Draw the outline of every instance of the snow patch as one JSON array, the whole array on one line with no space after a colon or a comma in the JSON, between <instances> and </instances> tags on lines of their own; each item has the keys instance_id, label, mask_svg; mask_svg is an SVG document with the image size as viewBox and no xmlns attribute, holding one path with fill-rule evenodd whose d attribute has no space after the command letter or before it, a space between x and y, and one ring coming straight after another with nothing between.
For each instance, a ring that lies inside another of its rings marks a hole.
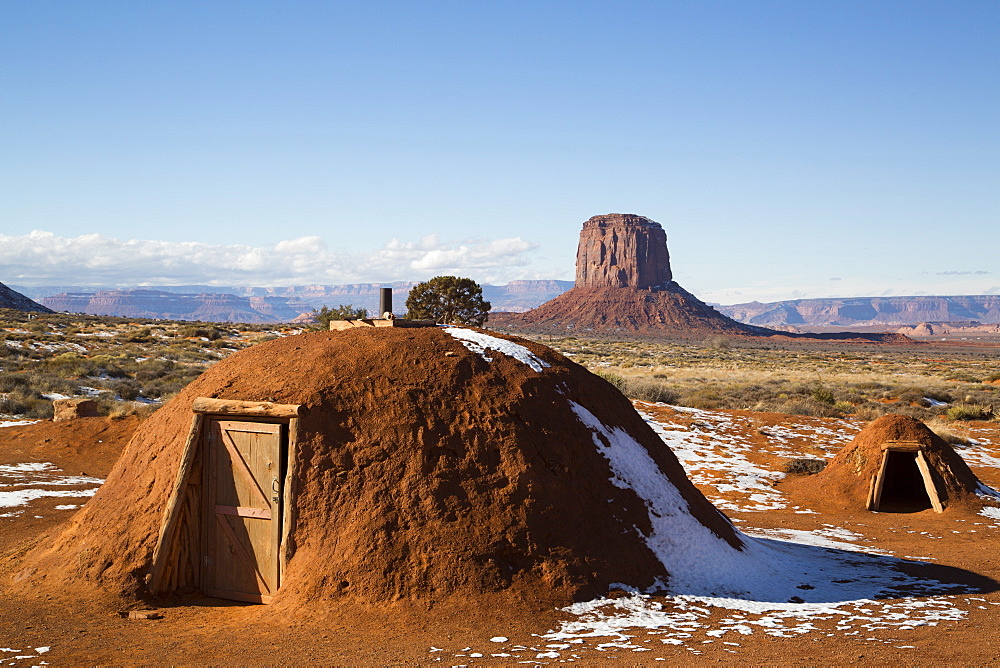
<instances>
[{"instance_id":1,"label":"snow patch","mask_svg":"<svg viewBox=\"0 0 1000 668\"><path fill-rule=\"evenodd\" d=\"M488 350L494 350L513 358L532 368L536 373L551 366L522 345L509 341L471 330L457 327L444 327L444 331L461 342L470 351L477 354L487 362L491 362L493 358L486 354Z\"/></svg>"},{"instance_id":2,"label":"snow patch","mask_svg":"<svg viewBox=\"0 0 1000 668\"><path fill-rule=\"evenodd\" d=\"M15 420L13 421L0 421L0 428L6 427L23 426L37 423L40 420Z\"/></svg>"},{"instance_id":3,"label":"snow patch","mask_svg":"<svg viewBox=\"0 0 1000 668\"><path fill-rule=\"evenodd\" d=\"M82 475L67 475L50 462L31 462L18 464L0 465L0 504L0 508L16 508L25 506L36 499L50 497L92 497L98 488L103 483L103 479ZM84 489L57 489L61 487L75 487ZM77 504L62 509L76 509Z\"/></svg>"},{"instance_id":4,"label":"snow patch","mask_svg":"<svg viewBox=\"0 0 1000 668\"><path fill-rule=\"evenodd\" d=\"M0 492L0 508L9 508L27 505L31 501L41 498L48 497L92 497L96 492L96 488L84 490L58 490L30 489Z\"/></svg>"},{"instance_id":5,"label":"snow patch","mask_svg":"<svg viewBox=\"0 0 1000 668\"><path fill-rule=\"evenodd\" d=\"M738 636L761 632L778 637L792 637L820 630L817 623L835 624L838 631L906 629L964 619L967 615L953 595L973 592L967 585L939 581L913 572L914 563L875 553L874 549L848 542L864 539L862 535L830 524L811 532L784 529L755 530L758 535L781 536L781 540L753 536L737 531L744 544L738 551L695 520L676 487L659 469L641 444L620 428L606 426L584 407L571 402L572 411L593 433L594 446L609 460L614 485L632 490L646 503L652 529L645 541L669 573L665 597L654 599L642 592L615 599L601 598L563 609L574 617L542 637L556 641L594 637L610 637L613 641L604 645L641 651L650 649L635 642L654 642L651 637L669 645L682 645L693 639L696 631L718 638L732 632ZM709 622L714 608L735 611L720 621ZM629 633L629 629L647 629L642 633Z\"/></svg>"},{"instance_id":6,"label":"snow patch","mask_svg":"<svg viewBox=\"0 0 1000 668\"><path fill-rule=\"evenodd\" d=\"M652 529L651 534L642 538L671 575L670 589L674 591L692 591L720 593L742 591L738 581L744 569L745 556L697 520L690 512L687 502L642 445L621 428L608 428L583 406L571 401L570 406L582 423L594 432L593 439L598 451L609 461L613 475L611 482L619 488L632 490L644 501L649 512Z\"/></svg>"},{"instance_id":7,"label":"snow patch","mask_svg":"<svg viewBox=\"0 0 1000 668\"><path fill-rule=\"evenodd\" d=\"M980 515L993 519L997 519L1000 520L1000 508L994 507L983 507L979 512Z\"/></svg>"}]
</instances>

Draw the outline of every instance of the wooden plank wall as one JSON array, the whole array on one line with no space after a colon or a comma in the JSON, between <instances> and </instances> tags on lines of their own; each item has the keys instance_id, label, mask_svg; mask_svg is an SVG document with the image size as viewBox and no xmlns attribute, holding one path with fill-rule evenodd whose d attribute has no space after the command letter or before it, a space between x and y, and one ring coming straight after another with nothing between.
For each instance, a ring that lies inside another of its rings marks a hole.
<instances>
[{"instance_id":1,"label":"wooden plank wall","mask_svg":"<svg viewBox=\"0 0 1000 668\"><path fill-rule=\"evenodd\" d=\"M183 497L179 502L179 517L164 569L160 591L166 592L187 588L196 588L199 583L201 545L200 532L201 458L199 455L197 464L192 468L191 478L185 486Z\"/></svg>"},{"instance_id":2,"label":"wooden plank wall","mask_svg":"<svg viewBox=\"0 0 1000 668\"><path fill-rule=\"evenodd\" d=\"M186 530L182 525L191 521L198 522L198 514L190 515L189 511L185 512L185 507L193 503L197 511L199 495L197 489L191 490L191 484L199 485L201 480L200 471L202 431L204 420L203 415L195 415L185 445L175 483L165 507L156 545L153 552L151 569L147 579L148 590L154 594L169 590L166 586L168 570L173 571Z\"/></svg>"}]
</instances>

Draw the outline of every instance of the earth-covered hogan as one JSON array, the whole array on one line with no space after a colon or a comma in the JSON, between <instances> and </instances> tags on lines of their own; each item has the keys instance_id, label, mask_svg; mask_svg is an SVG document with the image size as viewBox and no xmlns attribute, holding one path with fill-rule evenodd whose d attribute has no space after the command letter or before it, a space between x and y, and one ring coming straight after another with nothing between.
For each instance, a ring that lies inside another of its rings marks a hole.
<instances>
[{"instance_id":1,"label":"earth-covered hogan","mask_svg":"<svg viewBox=\"0 0 1000 668\"><path fill-rule=\"evenodd\" d=\"M616 582L652 590L688 580L711 583L710 552L738 555L744 546L733 526L691 484L669 450L614 387L549 349L496 338L470 329L433 327L413 330L358 329L293 336L253 346L212 367L142 425L104 485L65 530L28 552L9 586L32 591L88 588L118 598L197 588L221 597L270 602L285 608L314 607L337 600L374 603L417 598L472 597L493 591L557 605L602 595ZM722 579L720 594L732 585Z\"/></svg>"},{"instance_id":2,"label":"earth-covered hogan","mask_svg":"<svg viewBox=\"0 0 1000 668\"><path fill-rule=\"evenodd\" d=\"M848 507L872 511L913 513L933 508L937 513L958 508L978 510L983 504L982 497L994 497L994 492L980 481L953 447L921 422L911 417L900 415L885 415L870 423L812 479L808 488Z\"/></svg>"}]
</instances>

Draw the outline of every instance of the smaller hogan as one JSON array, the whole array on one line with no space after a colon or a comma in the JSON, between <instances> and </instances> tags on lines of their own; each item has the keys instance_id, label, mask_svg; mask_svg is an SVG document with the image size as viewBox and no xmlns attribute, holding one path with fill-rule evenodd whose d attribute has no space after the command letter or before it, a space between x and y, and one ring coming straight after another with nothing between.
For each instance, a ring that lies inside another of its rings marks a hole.
<instances>
[{"instance_id":1,"label":"smaller hogan","mask_svg":"<svg viewBox=\"0 0 1000 668\"><path fill-rule=\"evenodd\" d=\"M918 512L930 509L940 512L957 505L967 506L976 503L980 496L996 494L990 488L981 483L962 458L951 446L919 420L907 416L894 414L880 417L864 428L814 479L818 489L847 505L882 512Z\"/></svg>"}]
</instances>

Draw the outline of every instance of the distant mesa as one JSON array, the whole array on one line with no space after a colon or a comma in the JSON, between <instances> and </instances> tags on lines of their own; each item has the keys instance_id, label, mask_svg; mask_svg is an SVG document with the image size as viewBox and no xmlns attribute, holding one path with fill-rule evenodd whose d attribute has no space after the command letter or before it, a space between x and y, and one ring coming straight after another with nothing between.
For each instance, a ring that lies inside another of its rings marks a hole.
<instances>
[{"instance_id":1,"label":"distant mesa","mask_svg":"<svg viewBox=\"0 0 1000 668\"><path fill-rule=\"evenodd\" d=\"M11 289L2 283L0 283L0 308L12 309L20 311L46 313L52 313L50 309L36 302L22 294Z\"/></svg>"},{"instance_id":2,"label":"distant mesa","mask_svg":"<svg viewBox=\"0 0 1000 668\"><path fill-rule=\"evenodd\" d=\"M963 336L981 334L995 336L1000 334L1000 324L989 324L976 321L966 321L964 322L923 322L917 325L911 325L900 327L898 333L914 337L928 337L942 335L959 335Z\"/></svg>"},{"instance_id":3,"label":"distant mesa","mask_svg":"<svg viewBox=\"0 0 1000 668\"><path fill-rule=\"evenodd\" d=\"M374 313L377 309L379 288L392 286L395 303L401 306L414 282L397 281L390 283L372 283L337 285L313 285L278 287L224 287L201 285L91 289L78 286L57 286L25 288L45 306L54 310L120 317L255 323L278 322L308 322L310 312L323 306L335 307L344 303ZM484 297L498 309L514 312L527 311L572 287L572 281L538 280L518 280L503 286L483 285Z\"/></svg>"},{"instance_id":4,"label":"distant mesa","mask_svg":"<svg viewBox=\"0 0 1000 668\"><path fill-rule=\"evenodd\" d=\"M924 323L962 323L964 327L1000 323L1000 295L973 295L969 296L906 296L802 299L768 303L752 302L718 307L721 313L748 324L772 327L848 327L871 326L889 327L918 326Z\"/></svg>"},{"instance_id":5,"label":"distant mesa","mask_svg":"<svg viewBox=\"0 0 1000 668\"><path fill-rule=\"evenodd\" d=\"M726 335L744 337L782 337L901 342L910 340L901 334L865 333L800 334L778 331L735 321L700 300L673 281L665 232L659 223L635 214L609 214L592 217L583 224L577 253L576 282L573 288L536 308L521 314L491 312L489 326L497 329L523 333L685 338L703 338L708 335Z\"/></svg>"}]
</instances>

